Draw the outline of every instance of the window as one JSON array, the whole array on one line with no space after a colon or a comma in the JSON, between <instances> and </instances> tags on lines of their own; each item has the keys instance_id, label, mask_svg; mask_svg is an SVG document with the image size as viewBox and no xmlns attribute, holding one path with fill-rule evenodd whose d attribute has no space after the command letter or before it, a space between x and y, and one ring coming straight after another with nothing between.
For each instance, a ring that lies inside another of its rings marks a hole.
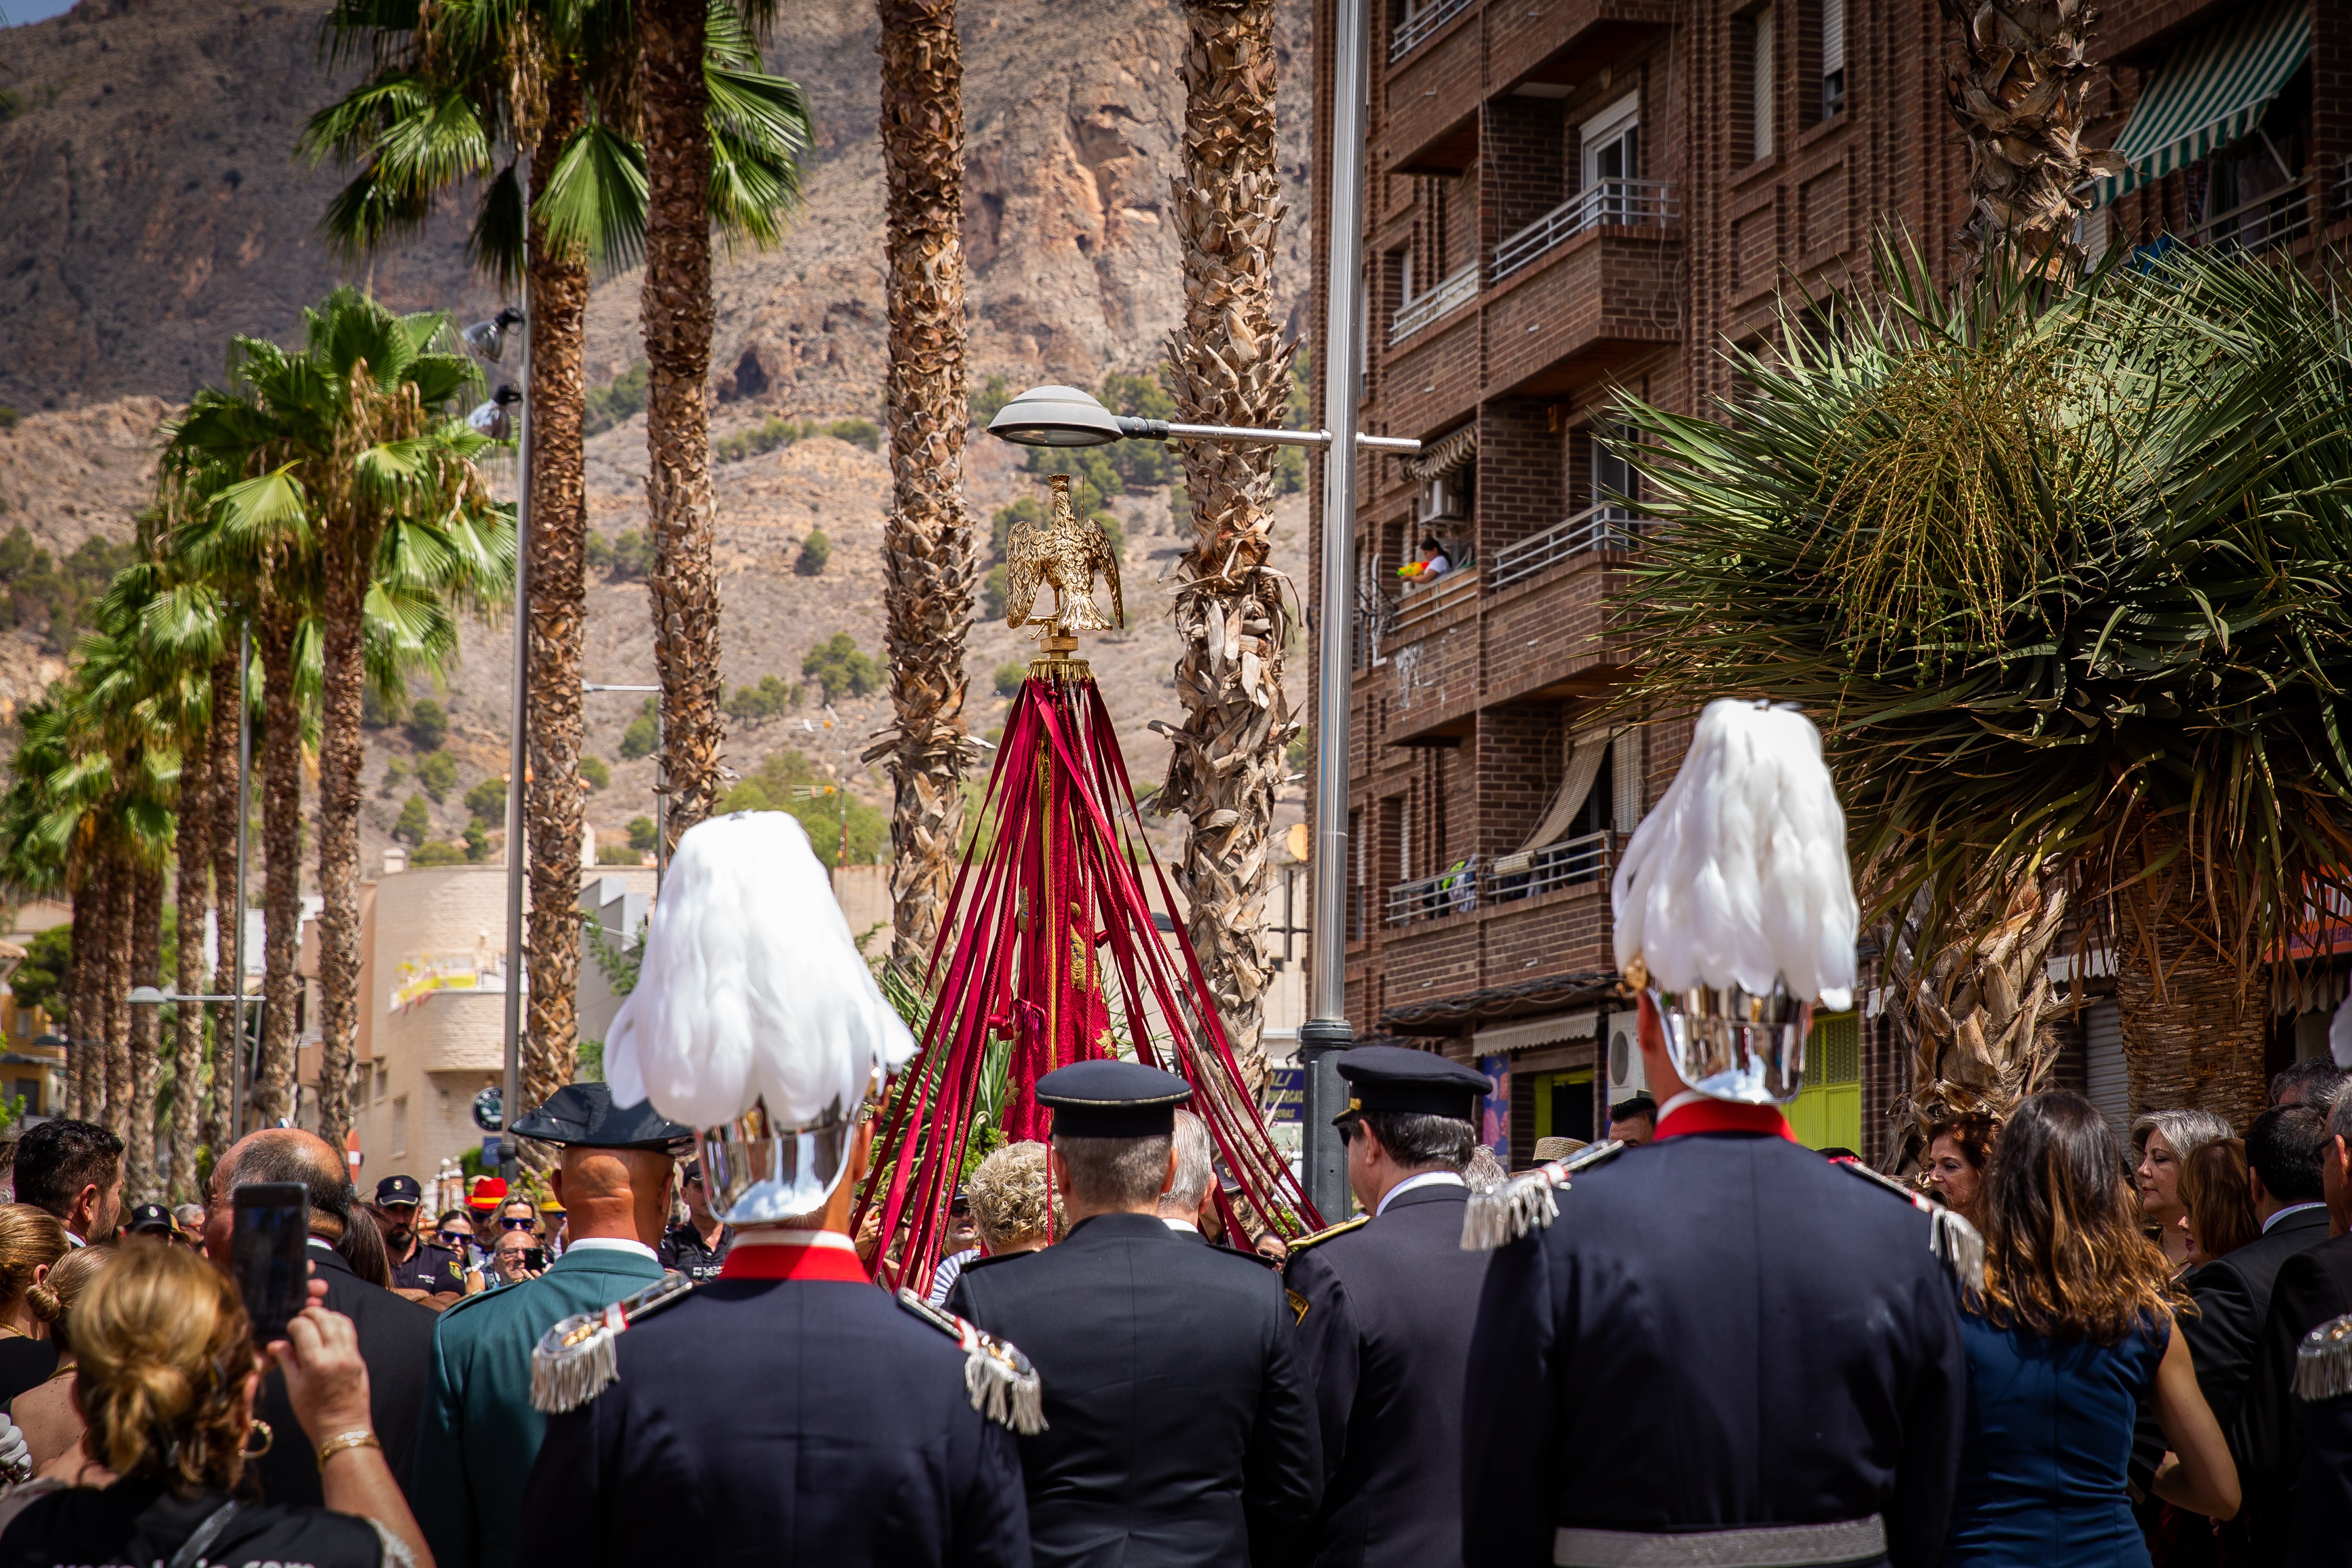
<instances>
[{"instance_id":1,"label":"window","mask_svg":"<svg viewBox=\"0 0 2352 1568\"><path fill-rule=\"evenodd\" d=\"M1622 437L1622 432L1611 428L1596 431L1591 437L1591 505L1610 509L1603 514L1622 519L1631 517L1621 502L1612 500L1613 495L1638 500L1638 476L1625 458L1609 448L1608 440Z\"/></svg>"},{"instance_id":2,"label":"window","mask_svg":"<svg viewBox=\"0 0 2352 1568\"><path fill-rule=\"evenodd\" d=\"M1642 766L1643 731L1636 728L1622 731L1611 745L1611 793L1614 830L1622 835L1629 835L1636 829L1643 815L1643 784Z\"/></svg>"},{"instance_id":3,"label":"window","mask_svg":"<svg viewBox=\"0 0 2352 1568\"><path fill-rule=\"evenodd\" d=\"M1767 6L1756 13L1750 24L1752 49L1750 59L1751 159L1757 162L1771 157L1775 150L1773 134L1775 112L1774 7Z\"/></svg>"},{"instance_id":4,"label":"window","mask_svg":"<svg viewBox=\"0 0 2352 1568\"><path fill-rule=\"evenodd\" d=\"M1581 189L1596 193L1605 210L1595 215L1595 222L1625 222L1629 195L1622 183L1640 178L1639 122L1640 96L1638 91L1628 95L1583 123L1580 131L1581 156Z\"/></svg>"},{"instance_id":5,"label":"window","mask_svg":"<svg viewBox=\"0 0 2352 1568\"><path fill-rule=\"evenodd\" d=\"M1822 0L1821 120L1832 120L1843 111L1845 96L1845 0Z\"/></svg>"},{"instance_id":6,"label":"window","mask_svg":"<svg viewBox=\"0 0 2352 1568\"><path fill-rule=\"evenodd\" d=\"M394 1157L405 1156L408 1144L408 1097L403 1096L392 1100L391 1154Z\"/></svg>"},{"instance_id":7,"label":"window","mask_svg":"<svg viewBox=\"0 0 2352 1568\"><path fill-rule=\"evenodd\" d=\"M389 1089L389 1075L388 1065L378 1064L374 1070L374 1100L380 1103L387 1097Z\"/></svg>"}]
</instances>

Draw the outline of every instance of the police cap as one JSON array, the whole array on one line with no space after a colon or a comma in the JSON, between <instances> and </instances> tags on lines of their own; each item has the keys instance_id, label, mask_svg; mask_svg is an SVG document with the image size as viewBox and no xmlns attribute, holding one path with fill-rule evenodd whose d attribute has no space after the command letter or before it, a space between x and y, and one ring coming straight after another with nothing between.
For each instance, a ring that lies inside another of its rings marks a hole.
<instances>
[{"instance_id":1,"label":"police cap","mask_svg":"<svg viewBox=\"0 0 2352 1568\"><path fill-rule=\"evenodd\" d=\"M1363 1046L1349 1049L1337 1058L1337 1070L1352 1086L1350 1107L1333 1121L1367 1110L1439 1115L1475 1123L1479 1098L1490 1091L1490 1081L1478 1071L1433 1053L1391 1046Z\"/></svg>"},{"instance_id":2,"label":"police cap","mask_svg":"<svg viewBox=\"0 0 2352 1568\"><path fill-rule=\"evenodd\" d=\"M1167 1135L1172 1132L1174 1110L1192 1097L1192 1088L1179 1076L1132 1062L1108 1058L1076 1063L1046 1074L1036 1081L1036 1100L1056 1111L1054 1131L1056 1136L1116 1138Z\"/></svg>"},{"instance_id":3,"label":"police cap","mask_svg":"<svg viewBox=\"0 0 2352 1568\"><path fill-rule=\"evenodd\" d=\"M422 1204L422 1187L415 1177L404 1174L393 1174L380 1181L375 1191L375 1203L378 1207L415 1206Z\"/></svg>"},{"instance_id":4,"label":"police cap","mask_svg":"<svg viewBox=\"0 0 2352 1568\"><path fill-rule=\"evenodd\" d=\"M693 1130L662 1117L646 1100L627 1106L614 1106L609 1087L600 1081L566 1085L516 1123L513 1130L518 1136L572 1147L666 1150L674 1142L693 1136Z\"/></svg>"}]
</instances>

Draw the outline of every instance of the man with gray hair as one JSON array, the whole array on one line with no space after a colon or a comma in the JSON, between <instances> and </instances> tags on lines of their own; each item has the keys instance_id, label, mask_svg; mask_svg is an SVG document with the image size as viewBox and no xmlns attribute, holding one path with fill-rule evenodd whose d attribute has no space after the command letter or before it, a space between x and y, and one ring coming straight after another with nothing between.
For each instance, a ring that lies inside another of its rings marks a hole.
<instances>
[{"instance_id":1,"label":"man with gray hair","mask_svg":"<svg viewBox=\"0 0 2352 1568\"><path fill-rule=\"evenodd\" d=\"M1129 1062L1103 1058L1062 1068L1038 1079L1036 1099L1056 1113L1047 1162L1067 1227L1062 1240L1038 1252L966 1267L949 1298L949 1310L1024 1347L1041 1378L1045 1429L1020 1439L1033 1555L1038 1568L1117 1563L1127 1568L1293 1561L1305 1543L1322 1492L1322 1467L1312 1399L1280 1283L1263 1267L1181 1236L1160 1216L1181 1170L1173 1113L1192 1091L1181 1078Z\"/></svg>"},{"instance_id":2,"label":"man with gray hair","mask_svg":"<svg viewBox=\"0 0 2352 1568\"><path fill-rule=\"evenodd\" d=\"M1184 1109L1174 1111L1172 1136L1176 1164L1175 1174L1167 1191L1158 1200L1158 1214L1171 1230L1206 1241L1201 1223L1214 1173L1213 1150L1205 1124L1199 1116Z\"/></svg>"}]
</instances>

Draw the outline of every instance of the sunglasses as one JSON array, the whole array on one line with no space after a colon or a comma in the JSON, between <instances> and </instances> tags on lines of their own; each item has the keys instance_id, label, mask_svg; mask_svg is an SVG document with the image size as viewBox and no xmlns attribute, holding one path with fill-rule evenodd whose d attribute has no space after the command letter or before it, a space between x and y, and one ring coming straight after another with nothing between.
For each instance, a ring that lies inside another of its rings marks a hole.
<instances>
[{"instance_id":1,"label":"sunglasses","mask_svg":"<svg viewBox=\"0 0 2352 1568\"><path fill-rule=\"evenodd\" d=\"M446 1246L455 1247L460 1244L470 1242L472 1238L470 1233L444 1229L436 1232L437 1240Z\"/></svg>"},{"instance_id":2,"label":"sunglasses","mask_svg":"<svg viewBox=\"0 0 2352 1568\"><path fill-rule=\"evenodd\" d=\"M499 1221L501 1228L509 1231L531 1229L536 1223L534 1217L525 1216L502 1216Z\"/></svg>"}]
</instances>

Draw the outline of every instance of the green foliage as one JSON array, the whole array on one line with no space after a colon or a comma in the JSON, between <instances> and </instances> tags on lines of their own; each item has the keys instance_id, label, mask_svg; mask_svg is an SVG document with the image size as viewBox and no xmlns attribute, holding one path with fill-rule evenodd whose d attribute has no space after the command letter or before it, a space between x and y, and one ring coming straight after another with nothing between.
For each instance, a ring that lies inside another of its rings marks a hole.
<instances>
[{"instance_id":1,"label":"green foliage","mask_svg":"<svg viewBox=\"0 0 2352 1568\"><path fill-rule=\"evenodd\" d=\"M825 434L849 444L858 446L870 452L878 452L883 436L879 426L870 420L852 417L835 421L826 427Z\"/></svg>"},{"instance_id":2,"label":"green foliage","mask_svg":"<svg viewBox=\"0 0 2352 1568\"><path fill-rule=\"evenodd\" d=\"M847 696L864 696L881 686L885 673L875 659L859 650L852 635L843 631L812 649L804 658L801 670L803 678L817 682L828 704Z\"/></svg>"},{"instance_id":3,"label":"green foliage","mask_svg":"<svg viewBox=\"0 0 2352 1568\"><path fill-rule=\"evenodd\" d=\"M656 825L652 817L639 815L627 824L628 845L631 849L640 854L655 852L658 843Z\"/></svg>"},{"instance_id":4,"label":"green foliage","mask_svg":"<svg viewBox=\"0 0 2352 1568\"><path fill-rule=\"evenodd\" d=\"M656 699L649 697L645 701L639 714L626 728L619 749L624 760L635 760L653 754L660 745L660 723Z\"/></svg>"},{"instance_id":5,"label":"green foliage","mask_svg":"<svg viewBox=\"0 0 2352 1568\"><path fill-rule=\"evenodd\" d=\"M609 766L599 758L589 754L582 754L578 766L581 776L594 789L600 791L610 787L611 776Z\"/></svg>"},{"instance_id":6,"label":"green foliage","mask_svg":"<svg viewBox=\"0 0 2352 1568\"><path fill-rule=\"evenodd\" d=\"M1009 571L1007 565L1001 563L991 568L984 575L982 595L982 606L984 617L992 621L1003 619L1007 613L1007 601L1009 591Z\"/></svg>"},{"instance_id":7,"label":"green foliage","mask_svg":"<svg viewBox=\"0 0 2352 1568\"><path fill-rule=\"evenodd\" d=\"M416 775L421 785L436 804L442 802L450 789L454 787L457 777L456 762L446 752L433 751L417 760Z\"/></svg>"},{"instance_id":8,"label":"green foliage","mask_svg":"<svg viewBox=\"0 0 2352 1568\"><path fill-rule=\"evenodd\" d=\"M610 542L593 531L587 536L584 548L584 563L589 569L606 573L611 579L618 581L643 579L650 574L654 563L654 550L649 535L635 530L623 531Z\"/></svg>"},{"instance_id":9,"label":"green foliage","mask_svg":"<svg viewBox=\"0 0 2352 1568\"><path fill-rule=\"evenodd\" d=\"M793 568L799 575L811 576L822 574L829 562L832 548L829 538L821 528L813 528L803 542Z\"/></svg>"},{"instance_id":10,"label":"green foliage","mask_svg":"<svg viewBox=\"0 0 2352 1568\"><path fill-rule=\"evenodd\" d=\"M464 803L477 823L486 826L500 826L504 824L508 801L508 787L505 781L488 776L465 794Z\"/></svg>"},{"instance_id":11,"label":"green foliage","mask_svg":"<svg viewBox=\"0 0 2352 1568\"><path fill-rule=\"evenodd\" d=\"M1176 448L1159 441L1126 440L1091 450L1105 452L1124 489L1131 492L1156 489L1176 476L1181 467ZM1174 420L1179 411L1154 370L1139 375L1115 372L1106 377L1098 395L1107 407L1118 415L1161 420Z\"/></svg>"},{"instance_id":12,"label":"green foliage","mask_svg":"<svg viewBox=\"0 0 2352 1568\"><path fill-rule=\"evenodd\" d=\"M803 690L797 683L787 683L779 677L772 674L762 678L757 686L739 686L723 703L726 713L739 721L749 722L777 717L800 705Z\"/></svg>"},{"instance_id":13,"label":"green foliage","mask_svg":"<svg viewBox=\"0 0 2352 1568\"><path fill-rule=\"evenodd\" d=\"M980 389L971 395L969 401L971 424L984 428L1014 395L1006 376L1000 374L989 375Z\"/></svg>"},{"instance_id":14,"label":"green foliage","mask_svg":"<svg viewBox=\"0 0 2352 1568\"><path fill-rule=\"evenodd\" d=\"M136 552L93 534L61 562L54 561L47 551L37 546L21 524L0 540L0 626L37 626L42 629L44 651L60 655L69 652L78 635L89 626L97 603L117 574L131 563Z\"/></svg>"},{"instance_id":15,"label":"green foliage","mask_svg":"<svg viewBox=\"0 0 2352 1568\"><path fill-rule=\"evenodd\" d=\"M387 759L383 776L380 793L388 799L408 777L408 770L406 765L397 755Z\"/></svg>"},{"instance_id":16,"label":"green foliage","mask_svg":"<svg viewBox=\"0 0 2352 1568\"><path fill-rule=\"evenodd\" d=\"M640 973L649 924L643 923L625 939L607 930L595 915L583 912L583 944L613 992L622 997L633 993Z\"/></svg>"},{"instance_id":17,"label":"green foliage","mask_svg":"<svg viewBox=\"0 0 2352 1568\"><path fill-rule=\"evenodd\" d=\"M12 405L0 405L0 430L13 428L18 422L21 416L18 410ZM0 121L5 121L5 116L0 114Z\"/></svg>"},{"instance_id":18,"label":"green foliage","mask_svg":"<svg viewBox=\"0 0 2352 1568\"><path fill-rule=\"evenodd\" d=\"M581 1039L575 1044L575 1082L604 1082L604 1042L600 1039Z\"/></svg>"},{"instance_id":19,"label":"green foliage","mask_svg":"<svg viewBox=\"0 0 2352 1568\"><path fill-rule=\"evenodd\" d=\"M421 847L431 830L429 806L422 795L411 795L404 805L393 835L415 847Z\"/></svg>"},{"instance_id":20,"label":"green foliage","mask_svg":"<svg viewBox=\"0 0 2352 1568\"><path fill-rule=\"evenodd\" d=\"M714 460L727 462L742 460L820 436L826 436L877 452L883 437L880 427L871 420L853 417L826 422L773 418L711 443Z\"/></svg>"},{"instance_id":21,"label":"green foliage","mask_svg":"<svg viewBox=\"0 0 2352 1568\"><path fill-rule=\"evenodd\" d=\"M596 853L599 865L634 867L641 864L644 852L622 843L600 843Z\"/></svg>"},{"instance_id":22,"label":"green foliage","mask_svg":"<svg viewBox=\"0 0 2352 1568\"><path fill-rule=\"evenodd\" d=\"M646 361L639 360L604 386L587 390L584 398L583 435L593 436L627 421L646 409L649 394L649 368Z\"/></svg>"},{"instance_id":23,"label":"green foliage","mask_svg":"<svg viewBox=\"0 0 2352 1568\"><path fill-rule=\"evenodd\" d=\"M839 864L845 808L846 812L850 863L867 863L888 844L888 818L882 810L843 790L836 782L824 778L809 759L797 751L786 750L770 754L756 771L740 781L722 798L722 811L767 810L787 812L802 822L819 861L830 868Z\"/></svg>"},{"instance_id":24,"label":"green foliage","mask_svg":"<svg viewBox=\"0 0 2352 1568\"><path fill-rule=\"evenodd\" d=\"M488 858L489 847L487 834L478 822L467 825L463 836L463 853L467 863L480 863Z\"/></svg>"},{"instance_id":25,"label":"green foliage","mask_svg":"<svg viewBox=\"0 0 2352 1568\"><path fill-rule=\"evenodd\" d=\"M1040 477L1064 473L1073 477L1073 509L1081 517L1091 515L1100 509L1106 497L1121 493L1127 489L1121 470L1107 454L1129 447L1157 447L1155 443L1123 441L1106 446L1067 448L1029 447L1026 470Z\"/></svg>"},{"instance_id":26,"label":"green foliage","mask_svg":"<svg viewBox=\"0 0 2352 1568\"><path fill-rule=\"evenodd\" d=\"M993 672L993 688L998 695L1009 698L1016 694L1026 679L1026 666L1021 662L1013 661L1002 664Z\"/></svg>"},{"instance_id":27,"label":"green foliage","mask_svg":"<svg viewBox=\"0 0 2352 1568\"><path fill-rule=\"evenodd\" d=\"M407 734L419 751L433 752L440 748L446 737L448 722L446 711L437 701L427 699L415 702L411 709L405 727Z\"/></svg>"},{"instance_id":28,"label":"green foliage","mask_svg":"<svg viewBox=\"0 0 2352 1568\"><path fill-rule=\"evenodd\" d=\"M26 955L8 976L7 984L20 1008L40 1008L55 1016L62 1011L58 996L68 973L71 956L72 928L69 921L38 931L26 945Z\"/></svg>"},{"instance_id":29,"label":"green foliage","mask_svg":"<svg viewBox=\"0 0 2352 1568\"><path fill-rule=\"evenodd\" d=\"M377 730L387 729L399 720L404 705L396 692L389 700L371 683L362 692L361 722L363 728Z\"/></svg>"},{"instance_id":30,"label":"green foliage","mask_svg":"<svg viewBox=\"0 0 2352 1568\"><path fill-rule=\"evenodd\" d=\"M417 867L437 867L465 864L468 858L467 849L459 845L443 841L431 841L419 846L411 858L411 865Z\"/></svg>"}]
</instances>

